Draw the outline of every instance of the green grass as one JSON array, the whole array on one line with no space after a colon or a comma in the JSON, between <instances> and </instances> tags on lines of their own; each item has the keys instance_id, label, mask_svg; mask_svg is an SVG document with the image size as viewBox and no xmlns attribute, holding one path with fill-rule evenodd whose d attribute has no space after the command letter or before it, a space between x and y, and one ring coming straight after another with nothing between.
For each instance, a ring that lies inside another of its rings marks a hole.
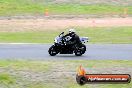
<instances>
[{"instance_id":1,"label":"green grass","mask_svg":"<svg viewBox=\"0 0 132 88\"><path fill-rule=\"evenodd\" d=\"M95 75L97 71L98 70L104 72L104 73L113 71L118 72L123 72L130 73L130 75L132 75L131 71L132 65L132 60L59 60L61 61L55 60L41 61L31 60L0 60L0 71L5 71L0 73L0 86L3 88L43 88L120 88L131 88L132 84L132 82L128 84L87 84L83 86L78 85L75 80L77 68L78 67L81 65L86 69L87 73L88 73L92 70L95 71ZM34 71L31 69L26 70L22 67L30 68L31 66L34 67L35 71ZM49 69L51 70L46 71L45 66L46 65L50 67ZM40 77L44 78L43 80L39 80L39 77L42 78ZM43 67L43 71L42 69L40 70L41 65ZM40 66L36 66L37 63ZM113 70L115 69L115 66L117 70ZM17 69L15 68L19 68L19 70ZM88 68L89 70L88 72L87 70ZM36 76L33 75L37 75L38 76ZM60 69L59 71L57 70ZM28 74L25 74L26 73ZM50 77L51 76L53 77Z\"/></svg>"},{"instance_id":2,"label":"green grass","mask_svg":"<svg viewBox=\"0 0 132 88\"><path fill-rule=\"evenodd\" d=\"M25 70L29 71L27 70L34 71L48 71L51 67L50 63L51 64L53 64L47 61L41 63L40 61L31 61L17 60L1 60L0 63L0 67L5 68L11 68L15 70Z\"/></svg>"},{"instance_id":3,"label":"green grass","mask_svg":"<svg viewBox=\"0 0 132 88\"><path fill-rule=\"evenodd\" d=\"M118 14L123 14L124 7L125 8L129 9L128 10L128 14L132 15L132 6L111 5L99 4L86 5L74 4L64 4L66 3L58 4L52 4L45 1L46 2L42 1L28 0L1 0L0 3L0 14L1 16L10 15L21 15L28 14L33 15L37 14L41 15L44 14L45 9L48 9L50 14L76 14L74 15L79 14L96 14L100 15L107 14L112 14L112 13L116 14L120 15Z\"/></svg>"},{"instance_id":4,"label":"green grass","mask_svg":"<svg viewBox=\"0 0 132 88\"><path fill-rule=\"evenodd\" d=\"M77 27L76 30L78 35L88 37L90 38L90 42L88 43L105 43L112 44L116 43L125 44L130 44L132 43L131 39L132 41L132 27L95 27L83 28ZM32 32L34 31L28 32L13 32L15 33L6 32L0 33L0 42L4 42L9 43L13 42L20 43L26 42L29 43L53 43L54 38L62 31L65 31L65 29L63 30L47 30L46 32L46 30L42 32Z\"/></svg>"},{"instance_id":5,"label":"green grass","mask_svg":"<svg viewBox=\"0 0 132 88\"><path fill-rule=\"evenodd\" d=\"M12 88L10 87L17 88L22 88L20 87L29 88L45 88L50 87L50 85L40 82L36 82L32 81L32 82L27 79L24 77L22 76L26 75L30 75L28 74L20 75L22 74L21 72L25 73L29 73L33 75L33 74L37 73L36 74L39 72L41 72L45 73L50 71L50 70L53 66L53 62L45 61L35 61L31 60L33 61L29 60L0 60L0 86L3 88Z\"/></svg>"},{"instance_id":6,"label":"green grass","mask_svg":"<svg viewBox=\"0 0 132 88\"><path fill-rule=\"evenodd\" d=\"M16 79L15 81L15 77L11 76L9 73L3 72L4 73L0 73L0 84L9 85L10 83L10 85L15 83Z\"/></svg>"},{"instance_id":7,"label":"green grass","mask_svg":"<svg viewBox=\"0 0 132 88\"><path fill-rule=\"evenodd\" d=\"M132 64L132 61L130 60L87 60L89 61L83 60L69 60L71 61L66 61L67 65L68 63L73 64L73 62L76 68L77 66L81 65L88 68L104 68L104 66L108 68L109 67L113 67L120 66L125 67L130 66L131 68Z\"/></svg>"}]
</instances>

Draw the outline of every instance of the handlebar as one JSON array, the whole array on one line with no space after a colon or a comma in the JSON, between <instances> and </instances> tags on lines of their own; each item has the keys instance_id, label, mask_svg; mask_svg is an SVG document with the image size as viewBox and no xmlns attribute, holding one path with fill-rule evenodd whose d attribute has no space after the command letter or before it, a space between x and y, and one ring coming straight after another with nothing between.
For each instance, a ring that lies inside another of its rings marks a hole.
<instances>
[{"instance_id":1,"label":"handlebar","mask_svg":"<svg viewBox=\"0 0 132 88\"><path fill-rule=\"evenodd\" d=\"M61 32L59 36L60 36L65 33L63 32Z\"/></svg>"}]
</instances>

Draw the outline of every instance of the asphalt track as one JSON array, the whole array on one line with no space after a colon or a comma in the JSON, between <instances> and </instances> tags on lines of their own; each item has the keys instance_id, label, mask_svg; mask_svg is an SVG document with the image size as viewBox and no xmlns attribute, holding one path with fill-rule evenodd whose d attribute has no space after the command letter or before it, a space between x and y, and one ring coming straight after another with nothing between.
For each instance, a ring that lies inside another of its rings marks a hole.
<instances>
[{"instance_id":1,"label":"asphalt track","mask_svg":"<svg viewBox=\"0 0 132 88\"><path fill-rule=\"evenodd\" d=\"M83 60L85 59L90 60L94 60L92 59L96 60L105 59L105 60L109 59L116 60L132 60L132 44L87 44L87 49L86 53L82 56L78 56L78 57L73 54L71 55L61 55L59 54L55 56L49 56L48 52L48 48L52 45L50 44L0 44L0 59L19 59L19 58L23 59L44 60L50 60L54 59L63 60L80 60L78 59Z\"/></svg>"}]
</instances>

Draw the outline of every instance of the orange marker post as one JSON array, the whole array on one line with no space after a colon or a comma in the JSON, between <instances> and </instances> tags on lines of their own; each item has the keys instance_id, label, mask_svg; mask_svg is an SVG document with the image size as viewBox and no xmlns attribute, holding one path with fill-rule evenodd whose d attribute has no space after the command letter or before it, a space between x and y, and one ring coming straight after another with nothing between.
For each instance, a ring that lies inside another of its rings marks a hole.
<instances>
[{"instance_id":1,"label":"orange marker post","mask_svg":"<svg viewBox=\"0 0 132 88\"><path fill-rule=\"evenodd\" d=\"M45 16L49 16L49 10L47 9L45 9L44 14Z\"/></svg>"},{"instance_id":2,"label":"orange marker post","mask_svg":"<svg viewBox=\"0 0 132 88\"><path fill-rule=\"evenodd\" d=\"M123 17L127 17L128 15L128 9L126 8L124 8L123 13Z\"/></svg>"}]
</instances>

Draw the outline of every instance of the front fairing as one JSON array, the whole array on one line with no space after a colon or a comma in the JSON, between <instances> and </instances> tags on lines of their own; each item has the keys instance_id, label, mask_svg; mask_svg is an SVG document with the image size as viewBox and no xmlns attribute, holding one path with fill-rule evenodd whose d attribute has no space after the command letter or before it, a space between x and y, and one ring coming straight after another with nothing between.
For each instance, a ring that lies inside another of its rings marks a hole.
<instances>
[{"instance_id":1,"label":"front fairing","mask_svg":"<svg viewBox=\"0 0 132 88\"><path fill-rule=\"evenodd\" d=\"M58 36L56 38L55 36L54 43L62 44L60 43L62 43L62 37Z\"/></svg>"}]
</instances>

